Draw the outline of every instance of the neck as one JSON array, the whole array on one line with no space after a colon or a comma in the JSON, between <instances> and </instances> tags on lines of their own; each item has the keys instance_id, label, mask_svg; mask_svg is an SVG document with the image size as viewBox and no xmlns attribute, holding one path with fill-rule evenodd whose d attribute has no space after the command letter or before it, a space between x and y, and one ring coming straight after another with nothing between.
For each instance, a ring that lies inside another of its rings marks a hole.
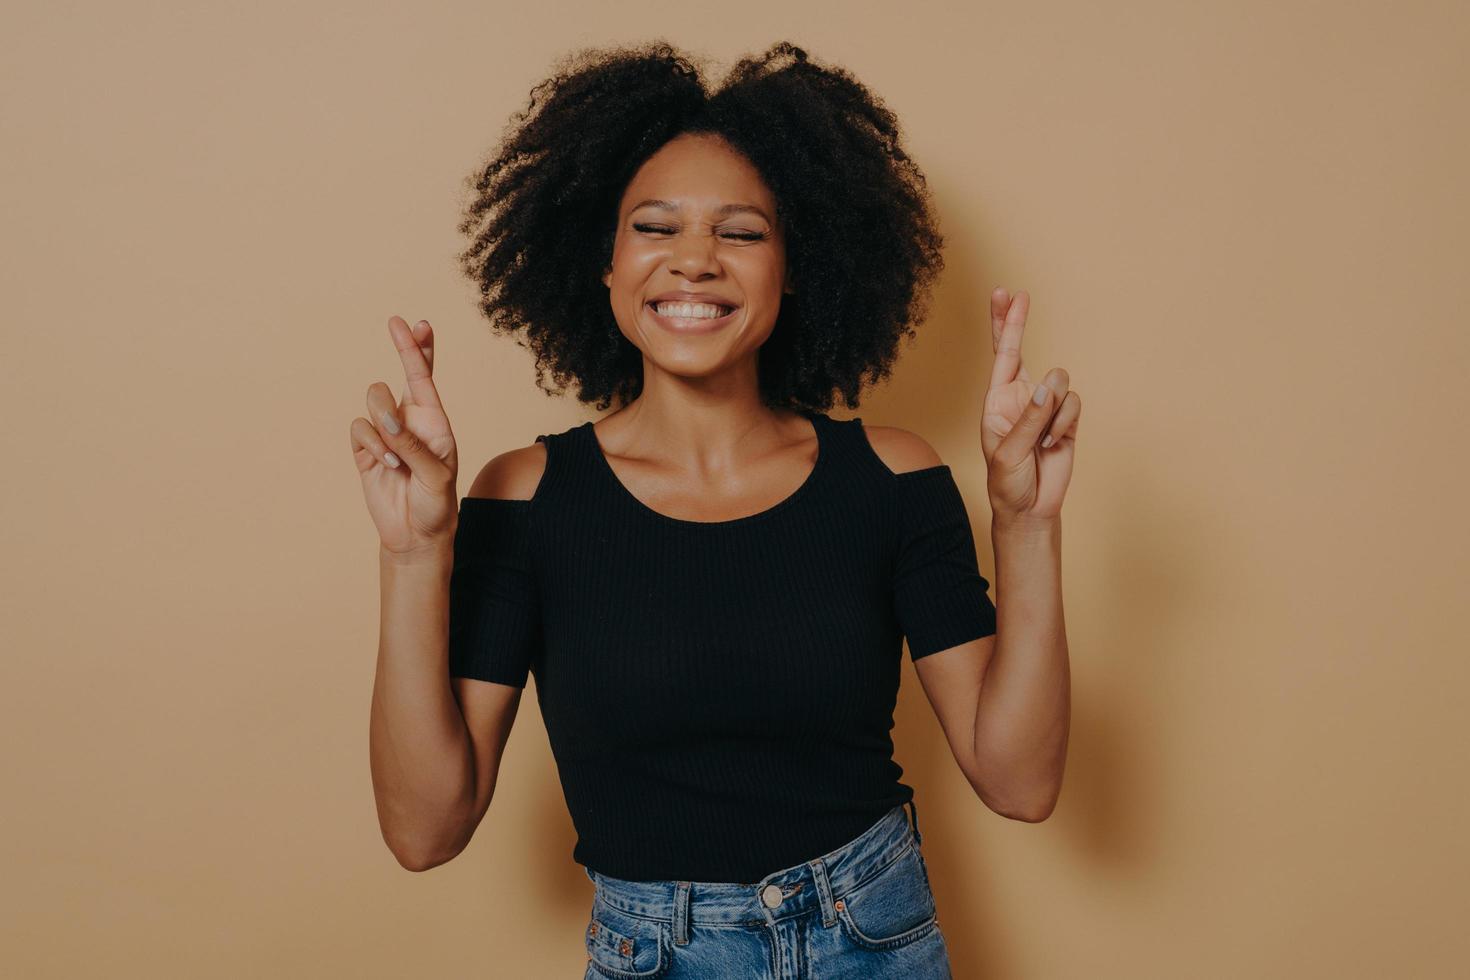
<instances>
[{"instance_id":1,"label":"neck","mask_svg":"<svg viewBox=\"0 0 1470 980\"><path fill-rule=\"evenodd\" d=\"M739 465L744 460L762 456L809 434L809 429L796 412L768 407L760 401L753 377L739 384L731 377L690 379L671 376L645 365L645 385L637 399L595 423L601 443L610 455L657 461L679 470L706 471Z\"/></svg>"}]
</instances>

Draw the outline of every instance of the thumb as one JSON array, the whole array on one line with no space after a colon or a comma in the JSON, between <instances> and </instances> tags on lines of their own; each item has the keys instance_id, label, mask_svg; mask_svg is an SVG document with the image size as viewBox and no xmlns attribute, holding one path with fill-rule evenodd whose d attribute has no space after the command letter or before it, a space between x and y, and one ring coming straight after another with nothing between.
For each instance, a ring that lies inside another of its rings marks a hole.
<instances>
[{"instance_id":1,"label":"thumb","mask_svg":"<svg viewBox=\"0 0 1470 980\"><path fill-rule=\"evenodd\" d=\"M1021 416L997 447L996 455L1005 466L1012 467L1018 465L1034 451L1055 413L1058 401L1055 393L1044 380L1039 383Z\"/></svg>"}]
</instances>

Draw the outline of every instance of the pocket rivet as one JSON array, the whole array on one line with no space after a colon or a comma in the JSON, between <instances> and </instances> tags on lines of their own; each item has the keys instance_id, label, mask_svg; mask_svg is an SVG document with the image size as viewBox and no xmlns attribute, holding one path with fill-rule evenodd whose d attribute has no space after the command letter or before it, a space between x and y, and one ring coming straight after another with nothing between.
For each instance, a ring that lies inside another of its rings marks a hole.
<instances>
[{"instance_id":1,"label":"pocket rivet","mask_svg":"<svg viewBox=\"0 0 1470 980\"><path fill-rule=\"evenodd\" d=\"M845 903L843 899L839 899L834 902L836 910L841 910L845 909Z\"/></svg>"},{"instance_id":2,"label":"pocket rivet","mask_svg":"<svg viewBox=\"0 0 1470 980\"><path fill-rule=\"evenodd\" d=\"M590 934L595 937L598 931L598 927L595 923L590 926Z\"/></svg>"},{"instance_id":3,"label":"pocket rivet","mask_svg":"<svg viewBox=\"0 0 1470 980\"><path fill-rule=\"evenodd\" d=\"M623 955L629 955L631 952L631 943L625 940L620 946L620 950Z\"/></svg>"}]
</instances>

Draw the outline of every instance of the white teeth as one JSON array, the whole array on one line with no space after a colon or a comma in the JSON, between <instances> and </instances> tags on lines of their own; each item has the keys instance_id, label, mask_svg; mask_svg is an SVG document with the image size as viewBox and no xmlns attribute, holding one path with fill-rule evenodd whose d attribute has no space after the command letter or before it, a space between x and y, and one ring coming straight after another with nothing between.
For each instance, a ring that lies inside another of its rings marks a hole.
<instances>
[{"instance_id":1,"label":"white teeth","mask_svg":"<svg viewBox=\"0 0 1470 980\"><path fill-rule=\"evenodd\" d=\"M668 317L693 318L717 318L727 314L732 308L703 303L687 303L661 302L654 305L660 315Z\"/></svg>"}]
</instances>

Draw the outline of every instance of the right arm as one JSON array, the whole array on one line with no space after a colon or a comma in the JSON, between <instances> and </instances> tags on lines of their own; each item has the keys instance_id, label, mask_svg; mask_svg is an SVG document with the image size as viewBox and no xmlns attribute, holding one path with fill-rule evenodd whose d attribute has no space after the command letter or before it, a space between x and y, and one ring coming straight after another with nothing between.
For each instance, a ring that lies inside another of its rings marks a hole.
<instances>
[{"instance_id":1,"label":"right arm","mask_svg":"<svg viewBox=\"0 0 1470 980\"><path fill-rule=\"evenodd\" d=\"M386 844L403 867L420 872L444 863L462 852L487 811L495 790L500 764L524 689L471 678L450 678L448 672L448 628L449 584L453 558L451 533L448 544L433 547L428 553L404 560L380 548L381 604L380 642L370 724L370 752L380 824ZM530 499L545 467L544 445L538 443L497 456L484 466L467 496Z\"/></svg>"},{"instance_id":2,"label":"right arm","mask_svg":"<svg viewBox=\"0 0 1470 980\"><path fill-rule=\"evenodd\" d=\"M403 398L396 405L388 385L377 381L367 388L367 416L352 420L350 438L368 509L380 537L380 636L369 721L370 768L380 827L385 842L402 867L422 871L450 860L464 848L487 810L522 690L508 685L448 676L449 592L458 522L457 449L432 376L434 333L426 320L411 328L401 317L390 317L388 330L407 377ZM469 496L531 497L544 469L545 447L539 443L492 458L474 481Z\"/></svg>"}]
</instances>

